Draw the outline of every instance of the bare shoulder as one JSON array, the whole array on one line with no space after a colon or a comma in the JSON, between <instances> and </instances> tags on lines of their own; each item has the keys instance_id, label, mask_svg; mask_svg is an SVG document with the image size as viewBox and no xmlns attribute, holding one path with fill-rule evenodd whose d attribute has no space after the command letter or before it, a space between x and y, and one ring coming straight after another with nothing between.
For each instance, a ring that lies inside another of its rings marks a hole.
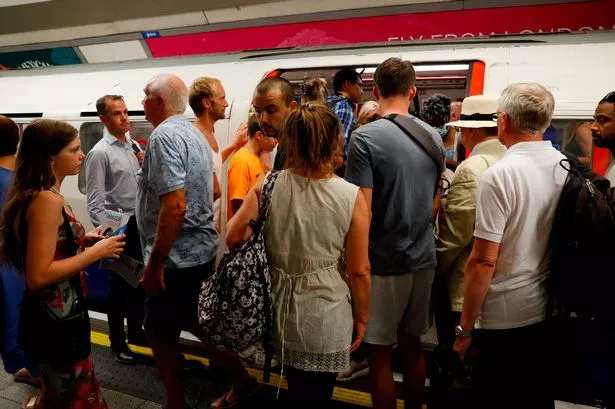
<instances>
[{"instance_id":1,"label":"bare shoulder","mask_svg":"<svg viewBox=\"0 0 615 409\"><path fill-rule=\"evenodd\" d=\"M35 194L28 209L28 216L41 217L41 216L48 217L52 215L57 215L61 218L61 213L64 201L60 195L50 191L46 190Z\"/></svg>"}]
</instances>

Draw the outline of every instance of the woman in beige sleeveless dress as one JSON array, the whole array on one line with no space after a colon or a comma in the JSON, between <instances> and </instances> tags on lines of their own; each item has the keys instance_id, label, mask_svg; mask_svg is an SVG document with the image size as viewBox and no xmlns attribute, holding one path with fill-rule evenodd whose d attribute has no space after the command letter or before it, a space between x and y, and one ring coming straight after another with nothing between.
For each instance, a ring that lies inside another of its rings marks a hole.
<instances>
[{"instance_id":1,"label":"woman in beige sleeveless dress","mask_svg":"<svg viewBox=\"0 0 615 409\"><path fill-rule=\"evenodd\" d=\"M286 170L281 171L272 190L270 211L264 228L266 247L271 273L274 302L274 343L288 382L290 407L326 407L330 402L337 373L348 366L350 352L360 344L364 334L368 316L370 284L368 252L369 216L365 199L357 187L334 175L333 170L334 157L341 138L339 121L329 107L307 104L289 115L281 132L287 143ZM239 211L229 223L227 241L230 248L243 244L251 234L250 221L258 219L258 200L262 187L261 181L249 194ZM353 327L356 335L352 340Z\"/></svg>"}]
</instances>

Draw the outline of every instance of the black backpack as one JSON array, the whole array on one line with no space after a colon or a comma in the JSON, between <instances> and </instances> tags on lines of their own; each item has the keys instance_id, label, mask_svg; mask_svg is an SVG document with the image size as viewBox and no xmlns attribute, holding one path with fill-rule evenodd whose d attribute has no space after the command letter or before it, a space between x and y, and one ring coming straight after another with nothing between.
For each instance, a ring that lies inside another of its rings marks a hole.
<instances>
[{"instance_id":1,"label":"black backpack","mask_svg":"<svg viewBox=\"0 0 615 409\"><path fill-rule=\"evenodd\" d=\"M608 180L579 165L578 161L572 156L559 162L561 166L568 171L568 176L560 197L552 227L550 239L551 259L551 272L547 282L547 289L550 297L549 316L553 311L554 304L560 311L573 312L580 316L592 317L596 318L612 311L615 304L611 300L615 282L615 270L613 266L615 247L615 194Z\"/></svg>"}]
</instances>

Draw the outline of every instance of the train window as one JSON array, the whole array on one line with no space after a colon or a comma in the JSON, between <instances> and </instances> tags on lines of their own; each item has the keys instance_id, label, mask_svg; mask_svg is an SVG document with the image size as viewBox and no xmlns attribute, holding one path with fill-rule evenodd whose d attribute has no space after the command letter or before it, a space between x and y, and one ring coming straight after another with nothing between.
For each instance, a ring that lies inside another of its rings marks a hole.
<instances>
[{"instance_id":1,"label":"train window","mask_svg":"<svg viewBox=\"0 0 615 409\"><path fill-rule=\"evenodd\" d=\"M592 150L591 119L558 119L553 119L550 126L543 135L543 139L551 141L556 148L563 152L577 156L583 164L590 165L592 160L593 148Z\"/></svg>"},{"instance_id":2,"label":"train window","mask_svg":"<svg viewBox=\"0 0 615 409\"><path fill-rule=\"evenodd\" d=\"M103 138L103 124L99 122L86 122L81 125L80 132L81 143L83 152L87 155L90 150ZM131 123L131 128L129 132L130 137L140 145L143 150L145 150L150 136L154 128L149 122L143 121L135 121ZM81 193L86 194L86 189L85 166L82 166L78 178L78 186Z\"/></svg>"},{"instance_id":3,"label":"train window","mask_svg":"<svg viewBox=\"0 0 615 409\"><path fill-rule=\"evenodd\" d=\"M417 92L418 97L411 109L416 112L423 100L436 93L442 93L448 95L452 101L462 100L469 92L472 62L449 62L436 64L415 64ZM329 67L283 70L277 70L280 76L290 81L293 86L295 98L300 102L303 92L303 85L306 80L316 78L326 79L328 95L334 95L333 79L336 72L343 67ZM376 69L376 65L368 65L351 67L361 74L364 94L361 103L376 99L373 93L374 85L374 74Z\"/></svg>"}]
</instances>

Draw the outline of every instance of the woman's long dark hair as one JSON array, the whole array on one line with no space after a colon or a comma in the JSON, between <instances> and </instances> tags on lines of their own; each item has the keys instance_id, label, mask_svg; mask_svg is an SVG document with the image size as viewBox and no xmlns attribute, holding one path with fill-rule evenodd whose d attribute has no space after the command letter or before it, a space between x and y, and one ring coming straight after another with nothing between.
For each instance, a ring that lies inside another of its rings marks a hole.
<instances>
[{"instance_id":1,"label":"woman's long dark hair","mask_svg":"<svg viewBox=\"0 0 615 409\"><path fill-rule=\"evenodd\" d=\"M22 237L22 219L25 224L26 211L35 193L52 188L56 181L52 169L52 158L77 137L78 131L66 122L44 119L32 122L24 131L17 154L14 180L4 205L3 220L0 226L0 231L3 238L0 248L0 258L14 265L18 271L24 271L25 249L25 237Z\"/></svg>"}]
</instances>

